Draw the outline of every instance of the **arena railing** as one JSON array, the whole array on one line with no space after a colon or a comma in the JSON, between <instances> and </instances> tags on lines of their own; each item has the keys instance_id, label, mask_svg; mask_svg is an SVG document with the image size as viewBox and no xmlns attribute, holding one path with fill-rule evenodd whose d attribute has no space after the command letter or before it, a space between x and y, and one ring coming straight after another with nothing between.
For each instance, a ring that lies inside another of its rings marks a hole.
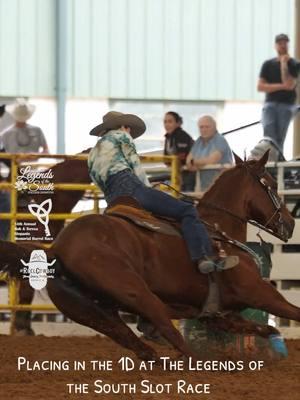
<instances>
[{"instance_id":1,"label":"arena railing","mask_svg":"<svg viewBox=\"0 0 300 400\"><path fill-rule=\"evenodd\" d=\"M1 158L10 160L11 164L10 170L11 182L0 182L0 190L10 190L11 209L9 213L0 213L0 220L10 220L10 241L15 242L15 231L16 221L21 220L37 220L34 216L29 213L21 213L17 211L18 192L15 186L17 180L19 168L25 160L26 165L31 165L28 160L32 161L42 159L71 160L87 160L88 154L66 155L31 153L21 153L15 154L1 153ZM13 334L15 329L15 315L16 311L59 311L53 305L37 304L19 304L18 294L19 288L18 279L14 279L8 278L7 274L0 273L0 280L8 282L8 304L0 304L0 311L11 311L11 316L10 333ZM140 157L142 162L151 165L159 163L165 163L155 168L146 168L146 172L164 172L169 171L170 175L170 182L171 186L178 190L180 189L180 183L179 162L176 156L151 155L151 156L144 155ZM100 190L93 184L57 183L53 185L54 190L73 190L83 191L90 190L94 195L94 207L93 211L99 213L99 198ZM49 220L70 220L78 218L81 215L77 213L50 213ZM34 163L34 167L39 167L41 166L51 168L51 164ZM171 167L166 167L167 163ZM43 184L38 186L42 188Z\"/></svg>"}]
</instances>

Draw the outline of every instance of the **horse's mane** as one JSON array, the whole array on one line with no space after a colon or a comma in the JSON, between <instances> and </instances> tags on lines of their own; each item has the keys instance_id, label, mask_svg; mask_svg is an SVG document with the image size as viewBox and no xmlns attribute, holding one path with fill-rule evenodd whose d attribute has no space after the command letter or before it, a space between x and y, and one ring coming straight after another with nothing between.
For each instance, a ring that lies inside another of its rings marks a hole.
<instances>
[{"instance_id":1,"label":"horse's mane","mask_svg":"<svg viewBox=\"0 0 300 400\"><path fill-rule=\"evenodd\" d=\"M227 169L222 171L212 182L209 187L208 187L204 193L203 197L214 190L217 186L219 186L222 181L226 177L232 173L232 170L236 170L239 165L233 165L233 166Z\"/></svg>"},{"instance_id":2,"label":"horse's mane","mask_svg":"<svg viewBox=\"0 0 300 400\"><path fill-rule=\"evenodd\" d=\"M244 161L243 163L233 165L233 166L222 171L215 179L207 189L205 192L203 197L215 190L217 186L219 186L222 181L230 175L231 175L233 171L236 171L241 169L246 166L250 168L254 167L257 163L257 160L255 160L251 159L251 160Z\"/></svg>"}]
</instances>

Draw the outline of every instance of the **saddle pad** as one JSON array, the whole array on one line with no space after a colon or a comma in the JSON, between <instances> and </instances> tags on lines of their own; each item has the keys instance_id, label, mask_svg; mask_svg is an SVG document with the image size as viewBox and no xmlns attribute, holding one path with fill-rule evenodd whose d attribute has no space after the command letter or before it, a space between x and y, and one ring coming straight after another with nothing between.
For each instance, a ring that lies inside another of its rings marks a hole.
<instances>
[{"instance_id":1,"label":"saddle pad","mask_svg":"<svg viewBox=\"0 0 300 400\"><path fill-rule=\"evenodd\" d=\"M182 236L179 230L172 226L172 225L162 221L155 217L150 213L145 210L122 204L118 204L113 206L106 210L105 214L111 216L122 218L127 220L131 222L140 227L142 227L151 231L174 236L180 237Z\"/></svg>"}]
</instances>

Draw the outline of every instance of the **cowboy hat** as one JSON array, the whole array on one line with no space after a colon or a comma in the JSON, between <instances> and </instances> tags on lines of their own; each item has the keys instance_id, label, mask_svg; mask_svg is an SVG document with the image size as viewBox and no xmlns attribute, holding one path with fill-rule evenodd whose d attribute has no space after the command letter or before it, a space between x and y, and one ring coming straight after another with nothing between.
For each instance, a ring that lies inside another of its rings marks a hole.
<instances>
[{"instance_id":1,"label":"cowboy hat","mask_svg":"<svg viewBox=\"0 0 300 400\"><path fill-rule=\"evenodd\" d=\"M15 103L6 106L6 111L13 117L15 121L20 122L26 122L33 114L36 108L35 106L27 102L26 99L22 98L17 98L15 102Z\"/></svg>"},{"instance_id":2,"label":"cowboy hat","mask_svg":"<svg viewBox=\"0 0 300 400\"><path fill-rule=\"evenodd\" d=\"M131 114L126 114L119 112L115 111L111 111L103 116L103 122L95 127L90 131L90 135L99 136L103 136L107 131L118 128L122 126L128 126L132 129L130 133L133 138L136 138L140 136L145 132L146 128L145 124L142 119L141 119L135 115Z\"/></svg>"}]
</instances>

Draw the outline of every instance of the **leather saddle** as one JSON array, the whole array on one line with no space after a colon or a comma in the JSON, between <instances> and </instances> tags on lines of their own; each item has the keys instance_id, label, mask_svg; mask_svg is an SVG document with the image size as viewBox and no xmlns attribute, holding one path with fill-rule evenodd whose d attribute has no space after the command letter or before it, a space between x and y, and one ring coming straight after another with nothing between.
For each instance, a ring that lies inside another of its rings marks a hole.
<instances>
[{"instance_id":1,"label":"leather saddle","mask_svg":"<svg viewBox=\"0 0 300 400\"><path fill-rule=\"evenodd\" d=\"M150 231L173 236L182 237L182 234L180 228L180 224L174 220L166 217L156 216L142 208L140 204L135 199L128 196L121 196L111 203L109 207L106 209L105 214L106 215L123 219L136 225L137 226ZM255 261L260 270L262 267L260 260L256 253L245 244L231 238L216 225L212 225L202 220L212 241L213 246L216 252L218 252L223 249L223 244L227 243L236 247L248 253Z\"/></svg>"},{"instance_id":2,"label":"leather saddle","mask_svg":"<svg viewBox=\"0 0 300 400\"><path fill-rule=\"evenodd\" d=\"M114 201L105 211L105 215L121 218L150 231L174 236L181 237L182 235L179 228L179 224L175 220L167 219L162 217L156 216L142 208L138 202L134 199L128 196L121 196Z\"/></svg>"},{"instance_id":3,"label":"leather saddle","mask_svg":"<svg viewBox=\"0 0 300 400\"><path fill-rule=\"evenodd\" d=\"M134 198L127 196L120 196L113 202L110 205L105 211L105 215L122 218L138 226L153 232L181 237L182 235L180 228L180 224L176 221L174 219L160 216L156 216L142 208L140 204ZM211 225L202 220L206 227L211 238L211 239L219 241L220 240L224 241L223 233L214 226Z\"/></svg>"}]
</instances>

